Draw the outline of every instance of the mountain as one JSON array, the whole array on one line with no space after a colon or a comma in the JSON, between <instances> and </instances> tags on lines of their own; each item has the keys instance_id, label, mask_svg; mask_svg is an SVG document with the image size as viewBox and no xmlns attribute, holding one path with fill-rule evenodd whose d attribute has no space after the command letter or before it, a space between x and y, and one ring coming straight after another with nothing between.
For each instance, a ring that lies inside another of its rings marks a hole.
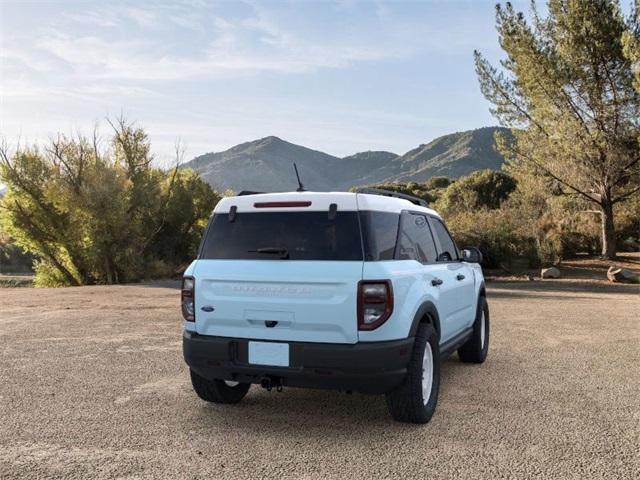
<instances>
[{"instance_id":1,"label":"mountain","mask_svg":"<svg viewBox=\"0 0 640 480\"><path fill-rule=\"evenodd\" d=\"M504 160L493 148L495 132L499 130L509 135L509 130L498 127L486 127L479 129L449 134L422 145L402 155L384 151L368 151L341 158L287 142L277 137L271 136L238 145L222 152L204 154L185 164L184 168L192 168L219 191L230 190L283 191L295 189L297 185L291 163L296 162L306 189L319 191L348 189L353 186L396 181L424 181L433 176L459 177L480 169L500 169Z\"/></svg>"},{"instance_id":2,"label":"mountain","mask_svg":"<svg viewBox=\"0 0 640 480\"><path fill-rule=\"evenodd\" d=\"M363 185L376 182L370 182L371 172L378 172L400 155L391 152L383 151L366 151L342 158L340 164L343 180L341 188L351 188L352 186Z\"/></svg>"},{"instance_id":3,"label":"mountain","mask_svg":"<svg viewBox=\"0 0 640 480\"><path fill-rule=\"evenodd\" d=\"M494 134L498 131L507 136L511 136L510 129L495 127L485 127L474 130L454 133L440 137L427 144L422 145L406 153L389 164L390 170L386 181L412 181L423 182L434 176L446 176L452 178L463 176L478 170L485 169L500 170L505 159L494 149Z\"/></svg>"},{"instance_id":4,"label":"mountain","mask_svg":"<svg viewBox=\"0 0 640 480\"><path fill-rule=\"evenodd\" d=\"M327 154L290 143L273 136L269 136L258 140L241 144L223 152L204 154L183 165L200 173L203 179L220 191L227 189L235 190L282 191L295 189L297 185L292 163L296 162L303 181L310 190L329 190L339 182L340 172L334 168L341 159Z\"/></svg>"}]
</instances>

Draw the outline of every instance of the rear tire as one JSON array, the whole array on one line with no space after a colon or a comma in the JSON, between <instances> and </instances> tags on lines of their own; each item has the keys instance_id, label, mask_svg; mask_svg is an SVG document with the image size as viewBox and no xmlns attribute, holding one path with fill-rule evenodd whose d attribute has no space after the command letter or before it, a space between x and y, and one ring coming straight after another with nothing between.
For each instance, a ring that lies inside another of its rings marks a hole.
<instances>
[{"instance_id":1,"label":"rear tire","mask_svg":"<svg viewBox=\"0 0 640 480\"><path fill-rule=\"evenodd\" d=\"M476 319L473 326L473 331L472 335L467 342L458 349L458 354L461 361L467 363L483 363L487 356L489 344L489 333L490 329L489 314L489 310L486 297L482 296L479 298Z\"/></svg>"},{"instance_id":2,"label":"rear tire","mask_svg":"<svg viewBox=\"0 0 640 480\"><path fill-rule=\"evenodd\" d=\"M440 367L439 348L437 334L432 325L425 323L421 323L416 334L415 341L411 357L409 362L407 376L401 385L391 392L386 394L386 402L390 413L395 420L410 423L427 423L431 418L435 410L438 397L440 378Z\"/></svg>"},{"instance_id":3,"label":"rear tire","mask_svg":"<svg viewBox=\"0 0 640 480\"><path fill-rule=\"evenodd\" d=\"M209 402L227 404L234 404L240 402L247 393L250 387L250 383L227 382L224 380L209 380L199 375L190 369L191 382L194 390L201 399Z\"/></svg>"}]
</instances>

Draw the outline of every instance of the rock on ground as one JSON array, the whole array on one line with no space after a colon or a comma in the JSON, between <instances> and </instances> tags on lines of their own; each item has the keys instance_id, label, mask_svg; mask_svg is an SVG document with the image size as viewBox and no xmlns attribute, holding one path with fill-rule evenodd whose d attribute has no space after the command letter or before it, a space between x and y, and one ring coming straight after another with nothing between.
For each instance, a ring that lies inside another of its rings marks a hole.
<instances>
[{"instance_id":1,"label":"rock on ground","mask_svg":"<svg viewBox=\"0 0 640 480\"><path fill-rule=\"evenodd\" d=\"M551 267L549 268L545 268L541 270L541 278L544 279L549 279L553 278L556 279L561 277L561 274L559 269L555 267Z\"/></svg>"},{"instance_id":2,"label":"rock on ground","mask_svg":"<svg viewBox=\"0 0 640 480\"><path fill-rule=\"evenodd\" d=\"M624 268L618 268L612 265L607 272L607 277L611 282L622 283L634 283L638 282L638 277L632 270Z\"/></svg>"}]
</instances>

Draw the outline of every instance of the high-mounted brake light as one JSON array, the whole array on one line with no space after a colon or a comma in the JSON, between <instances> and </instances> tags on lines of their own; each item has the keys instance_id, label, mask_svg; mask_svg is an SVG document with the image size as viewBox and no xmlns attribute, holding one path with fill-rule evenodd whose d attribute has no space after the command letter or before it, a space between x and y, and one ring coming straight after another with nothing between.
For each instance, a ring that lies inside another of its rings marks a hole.
<instances>
[{"instance_id":1,"label":"high-mounted brake light","mask_svg":"<svg viewBox=\"0 0 640 480\"><path fill-rule=\"evenodd\" d=\"M181 306L183 318L187 321L195 322L195 278L191 276L185 276L182 281L181 298Z\"/></svg>"},{"instance_id":2,"label":"high-mounted brake light","mask_svg":"<svg viewBox=\"0 0 640 480\"><path fill-rule=\"evenodd\" d=\"M358 285L358 300L357 304L358 326L358 330L374 330L384 323L391 315L393 311L393 294L392 285L390 280L370 280L365 281L360 281Z\"/></svg>"},{"instance_id":3,"label":"high-mounted brake light","mask_svg":"<svg viewBox=\"0 0 640 480\"><path fill-rule=\"evenodd\" d=\"M287 208L292 207L307 207L311 206L312 202L310 201L281 201L277 202L258 202L254 203L254 208L278 208L283 207Z\"/></svg>"}]
</instances>

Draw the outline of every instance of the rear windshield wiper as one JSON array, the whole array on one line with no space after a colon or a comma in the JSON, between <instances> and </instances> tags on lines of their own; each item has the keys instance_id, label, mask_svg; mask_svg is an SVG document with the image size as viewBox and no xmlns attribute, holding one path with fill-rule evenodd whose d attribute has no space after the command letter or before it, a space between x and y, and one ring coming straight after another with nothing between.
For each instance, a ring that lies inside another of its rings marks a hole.
<instances>
[{"instance_id":1,"label":"rear windshield wiper","mask_svg":"<svg viewBox=\"0 0 640 480\"><path fill-rule=\"evenodd\" d=\"M272 247L266 247L264 248L259 248L255 250L248 250L248 252L252 253L271 254L275 254L280 255L280 259L288 259L290 258L288 250L286 248Z\"/></svg>"}]
</instances>

